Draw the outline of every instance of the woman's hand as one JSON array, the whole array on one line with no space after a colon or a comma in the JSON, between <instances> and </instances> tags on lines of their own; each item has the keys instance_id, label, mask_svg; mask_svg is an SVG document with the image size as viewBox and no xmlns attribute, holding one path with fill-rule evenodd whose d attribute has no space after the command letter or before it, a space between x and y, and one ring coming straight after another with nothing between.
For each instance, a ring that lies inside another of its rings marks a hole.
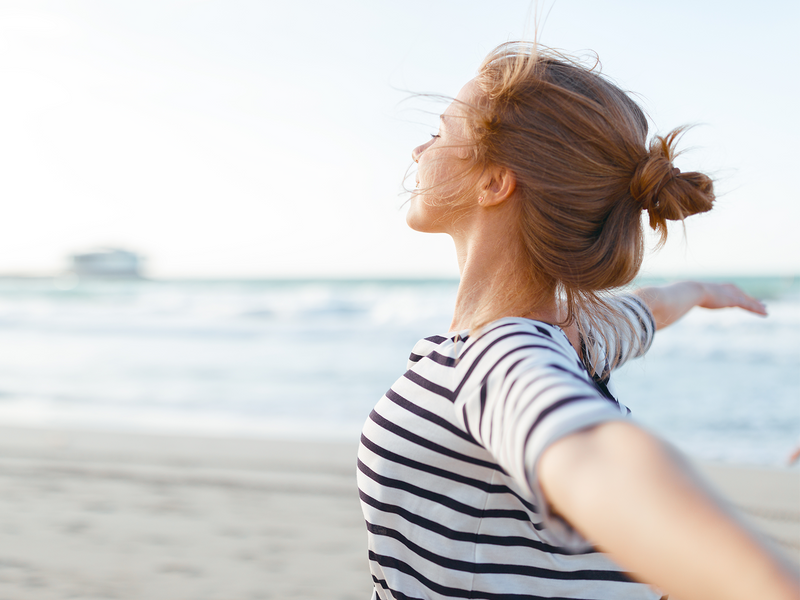
<instances>
[{"instance_id":1,"label":"woman's hand","mask_svg":"<svg viewBox=\"0 0 800 600\"><path fill-rule=\"evenodd\" d=\"M539 482L553 510L642 581L653 584L683 600L704 600L712 598L731 600L800 600L800 581L782 557L773 554L708 492L689 466L675 451L647 432L628 422L609 422L571 434L554 443L541 456L538 467Z\"/></svg>"},{"instance_id":2,"label":"woman's hand","mask_svg":"<svg viewBox=\"0 0 800 600\"><path fill-rule=\"evenodd\" d=\"M737 286L733 284L719 284L703 282L684 282L701 286L702 292L702 296L696 305L704 308L715 309L719 308L738 307L763 316L767 316L766 307L762 302L746 294Z\"/></svg>"},{"instance_id":3,"label":"woman's hand","mask_svg":"<svg viewBox=\"0 0 800 600\"><path fill-rule=\"evenodd\" d=\"M634 292L638 296L647 304L653 314L657 329L661 329L673 323L679 319L695 306L711 309L737 307L763 316L767 314L764 304L758 300L746 294L737 286L733 284L721 284L692 281L686 281L664 286L642 288Z\"/></svg>"}]
</instances>

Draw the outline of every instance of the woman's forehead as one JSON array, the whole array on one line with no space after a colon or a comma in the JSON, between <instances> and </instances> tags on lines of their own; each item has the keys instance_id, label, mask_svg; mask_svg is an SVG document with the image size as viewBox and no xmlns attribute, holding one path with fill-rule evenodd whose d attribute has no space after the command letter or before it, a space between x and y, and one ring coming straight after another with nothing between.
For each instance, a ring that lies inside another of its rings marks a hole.
<instances>
[{"instance_id":1,"label":"woman's forehead","mask_svg":"<svg viewBox=\"0 0 800 600\"><path fill-rule=\"evenodd\" d=\"M454 131L456 132L464 130L464 118L466 115L466 107L474 105L475 96L477 90L473 80L471 80L461 88L459 93L440 116L440 125L444 127L449 131Z\"/></svg>"},{"instance_id":2,"label":"woman's forehead","mask_svg":"<svg viewBox=\"0 0 800 600\"><path fill-rule=\"evenodd\" d=\"M464 112L464 106L474 106L477 93L477 86L474 79L469 81L464 85L445 111L443 116L453 115L458 116L463 116Z\"/></svg>"}]
</instances>

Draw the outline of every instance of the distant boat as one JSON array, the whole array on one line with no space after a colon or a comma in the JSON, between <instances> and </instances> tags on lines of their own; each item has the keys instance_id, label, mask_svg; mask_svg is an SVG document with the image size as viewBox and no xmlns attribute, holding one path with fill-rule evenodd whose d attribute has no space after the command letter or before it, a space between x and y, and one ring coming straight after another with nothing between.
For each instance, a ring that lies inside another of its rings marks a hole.
<instances>
[{"instance_id":1,"label":"distant boat","mask_svg":"<svg viewBox=\"0 0 800 600\"><path fill-rule=\"evenodd\" d=\"M96 250L72 255L72 270L74 274L80 277L136 278L141 278L140 270L142 262L142 258L134 252L116 248L101 248Z\"/></svg>"}]
</instances>

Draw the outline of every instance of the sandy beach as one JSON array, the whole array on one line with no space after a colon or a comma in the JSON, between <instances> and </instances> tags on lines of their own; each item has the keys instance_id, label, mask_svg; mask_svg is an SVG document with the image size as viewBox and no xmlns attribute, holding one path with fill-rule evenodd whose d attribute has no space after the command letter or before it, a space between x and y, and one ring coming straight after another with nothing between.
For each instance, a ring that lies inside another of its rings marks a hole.
<instances>
[{"instance_id":1,"label":"sandy beach","mask_svg":"<svg viewBox=\"0 0 800 600\"><path fill-rule=\"evenodd\" d=\"M355 488L355 444L315 443L14 429L0 429L0 600L57 599L239 600L272 598L366 600L372 587L366 564L365 533ZM699 468L741 514L800 566L800 472L703 464Z\"/></svg>"}]
</instances>

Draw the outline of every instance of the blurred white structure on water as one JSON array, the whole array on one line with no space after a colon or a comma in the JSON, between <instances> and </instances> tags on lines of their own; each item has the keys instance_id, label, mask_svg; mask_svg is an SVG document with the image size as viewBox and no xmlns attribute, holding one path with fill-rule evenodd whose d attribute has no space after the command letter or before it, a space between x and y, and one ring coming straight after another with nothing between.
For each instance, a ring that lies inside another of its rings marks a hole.
<instances>
[{"instance_id":1,"label":"blurred white structure on water","mask_svg":"<svg viewBox=\"0 0 800 600\"><path fill-rule=\"evenodd\" d=\"M92 251L72 255L72 270L74 274L81 277L141 278L142 257L133 252L116 248L100 248Z\"/></svg>"}]
</instances>

